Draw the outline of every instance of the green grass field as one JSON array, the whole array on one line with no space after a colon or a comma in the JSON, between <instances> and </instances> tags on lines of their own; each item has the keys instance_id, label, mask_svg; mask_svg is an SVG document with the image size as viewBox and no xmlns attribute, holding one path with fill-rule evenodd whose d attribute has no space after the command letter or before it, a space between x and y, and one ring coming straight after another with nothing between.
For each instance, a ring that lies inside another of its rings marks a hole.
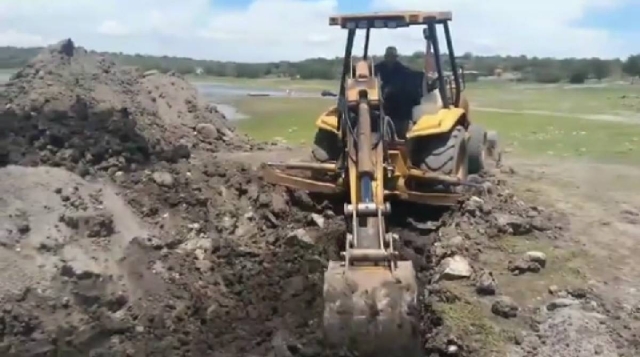
<instances>
[{"instance_id":1,"label":"green grass field","mask_svg":"<svg viewBox=\"0 0 640 357\"><path fill-rule=\"evenodd\" d=\"M548 155L556 157L582 157L599 161L609 161L640 164L640 125L547 115L498 113L475 111L472 119L489 129L498 131L502 145L513 152L523 156L530 155ZM233 103L239 110L252 118L237 121L238 128L257 139L266 140L281 138L292 144L305 144L311 141L315 131L314 122L318 115L332 104L331 100L311 98L242 98Z\"/></svg>"},{"instance_id":2,"label":"green grass field","mask_svg":"<svg viewBox=\"0 0 640 357\"><path fill-rule=\"evenodd\" d=\"M578 116L593 115L611 115L616 116L636 113L640 118L640 85L634 86L623 84L606 83L601 86L596 85L574 86L563 84L548 86L536 84L481 81L467 84L466 95L478 108L495 108L512 110L545 111L555 113L574 114ZM336 81L322 80L293 80L286 78L269 78L251 79L224 77L189 77L196 83L220 83L249 88L274 89L287 89L305 91L335 90L338 85Z\"/></svg>"},{"instance_id":3,"label":"green grass field","mask_svg":"<svg viewBox=\"0 0 640 357\"><path fill-rule=\"evenodd\" d=\"M640 110L640 86L634 86L626 84L616 84L610 83L605 86L569 86L565 84L550 86L532 84L479 82L469 84L466 93L467 97L473 102L475 106L516 110L529 110L555 112L582 115L618 115L633 112L637 114Z\"/></svg>"}]
</instances>

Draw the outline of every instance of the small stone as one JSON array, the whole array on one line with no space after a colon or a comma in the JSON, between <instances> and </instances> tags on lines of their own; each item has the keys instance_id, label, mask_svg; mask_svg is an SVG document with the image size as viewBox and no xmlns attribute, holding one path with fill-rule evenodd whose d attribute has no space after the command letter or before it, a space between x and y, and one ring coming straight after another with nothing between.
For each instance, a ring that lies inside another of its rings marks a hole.
<instances>
[{"instance_id":1,"label":"small stone","mask_svg":"<svg viewBox=\"0 0 640 357\"><path fill-rule=\"evenodd\" d=\"M194 255L195 255L197 260L204 260L206 256L206 254L204 250L200 248L194 250Z\"/></svg>"},{"instance_id":2,"label":"small stone","mask_svg":"<svg viewBox=\"0 0 640 357\"><path fill-rule=\"evenodd\" d=\"M472 275L473 271L467 259L459 255L454 255L456 256L446 258L442 261L440 265L440 269L441 273L438 280L454 280L468 278Z\"/></svg>"},{"instance_id":3,"label":"small stone","mask_svg":"<svg viewBox=\"0 0 640 357\"><path fill-rule=\"evenodd\" d=\"M568 293L570 296L576 299L586 299L589 293L587 289L581 288L575 288L570 290L569 289Z\"/></svg>"},{"instance_id":4,"label":"small stone","mask_svg":"<svg viewBox=\"0 0 640 357\"><path fill-rule=\"evenodd\" d=\"M494 217L497 227L501 232L518 236L528 234L532 232L532 228L529 221L521 217L514 215L500 213L496 213Z\"/></svg>"},{"instance_id":5,"label":"small stone","mask_svg":"<svg viewBox=\"0 0 640 357\"><path fill-rule=\"evenodd\" d=\"M445 246L448 248L454 248L462 246L464 243L464 239L462 236L458 235L451 238L445 242Z\"/></svg>"},{"instance_id":6,"label":"small stone","mask_svg":"<svg viewBox=\"0 0 640 357\"><path fill-rule=\"evenodd\" d=\"M525 253L524 257L529 261L534 262L538 264L542 267L544 268L546 265L547 257L545 253L537 251L530 251L526 253Z\"/></svg>"},{"instance_id":7,"label":"small stone","mask_svg":"<svg viewBox=\"0 0 640 357\"><path fill-rule=\"evenodd\" d=\"M161 171L158 171L153 173L152 177L155 182L159 185L165 187L172 187L174 184L174 179L172 175L170 173Z\"/></svg>"},{"instance_id":8,"label":"small stone","mask_svg":"<svg viewBox=\"0 0 640 357\"><path fill-rule=\"evenodd\" d=\"M478 281L476 285L476 292L481 295L495 295L497 290L497 283L491 272L484 272L479 275Z\"/></svg>"},{"instance_id":9,"label":"small stone","mask_svg":"<svg viewBox=\"0 0 640 357\"><path fill-rule=\"evenodd\" d=\"M64 308L68 308L71 304L71 302L70 298L66 297L65 296L62 300L61 306Z\"/></svg>"},{"instance_id":10,"label":"small stone","mask_svg":"<svg viewBox=\"0 0 640 357\"><path fill-rule=\"evenodd\" d=\"M218 139L219 135L218 130L211 124L205 123L195 125L195 130L201 140L205 141L210 143Z\"/></svg>"},{"instance_id":11,"label":"small stone","mask_svg":"<svg viewBox=\"0 0 640 357\"><path fill-rule=\"evenodd\" d=\"M518 312L519 308L515 302L510 298L506 296L501 296L493 303L491 309L492 313L498 316L505 318L512 318L517 317Z\"/></svg>"},{"instance_id":12,"label":"small stone","mask_svg":"<svg viewBox=\"0 0 640 357\"><path fill-rule=\"evenodd\" d=\"M550 285L548 289L549 294L554 295L556 295L559 291L559 290L558 286L554 285Z\"/></svg>"},{"instance_id":13,"label":"small stone","mask_svg":"<svg viewBox=\"0 0 640 357\"><path fill-rule=\"evenodd\" d=\"M279 194L274 192L272 193L271 194L271 210L274 214L279 215L283 214L289 211L290 207L289 203L288 203L286 197L281 194Z\"/></svg>"},{"instance_id":14,"label":"small stone","mask_svg":"<svg viewBox=\"0 0 640 357\"><path fill-rule=\"evenodd\" d=\"M325 222L325 220L323 216L319 214L315 213L311 213L311 218L319 228L324 228Z\"/></svg>"},{"instance_id":15,"label":"small stone","mask_svg":"<svg viewBox=\"0 0 640 357\"><path fill-rule=\"evenodd\" d=\"M560 298L550 302L547 306L547 310L549 311L553 311L558 309L576 305L580 302L576 300L571 298Z\"/></svg>"},{"instance_id":16,"label":"small stone","mask_svg":"<svg viewBox=\"0 0 640 357\"><path fill-rule=\"evenodd\" d=\"M457 345L451 344L447 346L447 354L452 355L454 355L458 353L459 352L459 348Z\"/></svg>"},{"instance_id":17,"label":"small stone","mask_svg":"<svg viewBox=\"0 0 640 357\"><path fill-rule=\"evenodd\" d=\"M475 216L480 212L481 212L484 206L484 200L476 196L472 196L465 204L464 208L465 212L473 216Z\"/></svg>"},{"instance_id":18,"label":"small stone","mask_svg":"<svg viewBox=\"0 0 640 357\"><path fill-rule=\"evenodd\" d=\"M29 224L27 223L20 223L17 228L18 232L22 235L24 235L30 232L31 228Z\"/></svg>"},{"instance_id":19,"label":"small stone","mask_svg":"<svg viewBox=\"0 0 640 357\"><path fill-rule=\"evenodd\" d=\"M528 272L537 273L541 271L541 266L536 262L530 261L526 259L519 259L515 261L509 261L507 267L508 271L509 271L515 275L520 275L524 274Z\"/></svg>"},{"instance_id":20,"label":"small stone","mask_svg":"<svg viewBox=\"0 0 640 357\"><path fill-rule=\"evenodd\" d=\"M116 182L121 182L125 179L125 175L123 171L116 171L114 175L114 180L118 181Z\"/></svg>"},{"instance_id":21,"label":"small stone","mask_svg":"<svg viewBox=\"0 0 640 357\"><path fill-rule=\"evenodd\" d=\"M313 240L309 235L304 229L300 228L290 233L287 237L287 242L290 244L295 244L299 242L301 242L305 244L312 245L316 243Z\"/></svg>"},{"instance_id":22,"label":"small stone","mask_svg":"<svg viewBox=\"0 0 640 357\"><path fill-rule=\"evenodd\" d=\"M589 301L584 307L585 311L593 312L597 311L598 307L598 303L595 301Z\"/></svg>"},{"instance_id":23,"label":"small stone","mask_svg":"<svg viewBox=\"0 0 640 357\"><path fill-rule=\"evenodd\" d=\"M513 335L513 343L519 346L523 344L525 340L525 338L524 334L520 331L515 331Z\"/></svg>"}]
</instances>

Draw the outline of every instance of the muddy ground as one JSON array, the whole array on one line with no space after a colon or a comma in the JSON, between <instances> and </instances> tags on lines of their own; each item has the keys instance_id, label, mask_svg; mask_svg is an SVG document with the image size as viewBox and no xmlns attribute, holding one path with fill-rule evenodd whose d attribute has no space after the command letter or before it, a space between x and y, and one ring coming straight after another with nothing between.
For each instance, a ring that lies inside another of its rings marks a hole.
<instances>
[{"instance_id":1,"label":"muddy ground","mask_svg":"<svg viewBox=\"0 0 640 357\"><path fill-rule=\"evenodd\" d=\"M324 200L264 184L256 167L264 160L294 158L305 151L271 148L238 134L219 112L200 98L194 88L178 75L141 73L64 41L49 48L15 76L0 94L0 346L2 356L349 356L348 351L330 351L323 347L320 332L322 304L322 275L328 260L336 257L336 244L345 229L338 209ZM506 166L491 169L456 210L445 212L397 208L402 214L393 221L403 256L414 261L426 298L421 306L421 328L426 356L638 356L638 265L634 263L640 219L637 177L639 169L581 163L523 161L506 156Z\"/></svg>"}]
</instances>

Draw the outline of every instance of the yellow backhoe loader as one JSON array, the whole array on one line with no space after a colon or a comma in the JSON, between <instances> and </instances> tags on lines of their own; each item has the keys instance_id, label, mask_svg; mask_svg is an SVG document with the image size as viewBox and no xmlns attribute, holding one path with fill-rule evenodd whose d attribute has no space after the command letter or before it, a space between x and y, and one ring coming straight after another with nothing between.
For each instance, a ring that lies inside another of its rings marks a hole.
<instances>
[{"instance_id":1,"label":"yellow backhoe loader","mask_svg":"<svg viewBox=\"0 0 640 357\"><path fill-rule=\"evenodd\" d=\"M484 168L488 134L480 127L470 123L468 102L463 98L464 72L457 65L449 27L451 12L413 12L330 16L329 24L348 30L343 67L337 104L318 117L313 152L314 162L273 162L266 165L264 175L267 181L291 188L344 196L344 213L348 229L341 260L330 262L324 277L324 332L327 343L332 346L348 348L362 356L398 356L409 357L422 355L422 343L419 332L418 299L419 290L412 261L401 260L395 247L398 243L390 232L387 222L393 200L410 201L430 206L455 205L461 198L458 188L466 183L468 173L477 173ZM398 78L381 81L375 72L375 66L368 53L371 30L404 28L420 25L427 47L425 65L432 63L436 68L407 72ZM353 60L352 51L356 32L365 31L364 52L360 60ZM437 30L443 28L450 75L445 74L444 61Z\"/></svg>"}]
</instances>

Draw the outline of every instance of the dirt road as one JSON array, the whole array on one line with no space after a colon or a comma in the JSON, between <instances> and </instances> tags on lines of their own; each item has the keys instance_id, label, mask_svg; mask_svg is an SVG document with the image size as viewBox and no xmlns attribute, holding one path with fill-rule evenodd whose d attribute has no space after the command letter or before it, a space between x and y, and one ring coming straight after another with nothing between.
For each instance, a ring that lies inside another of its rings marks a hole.
<instances>
[{"instance_id":1,"label":"dirt road","mask_svg":"<svg viewBox=\"0 0 640 357\"><path fill-rule=\"evenodd\" d=\"M537 201L544 205L554 207L566 213L571 219L571 242L566 242L570 246L584 250L588 255L589 266L585 266L591 277L597 281L608 297L618 299L624 304L637 304L640 290L640 265L637 261L640 251L640 191L640 167L601 164L586 162L516 160L515 164L519 169L519 174L511 178L523 197Z\"/></svg>"}]
</instances>

